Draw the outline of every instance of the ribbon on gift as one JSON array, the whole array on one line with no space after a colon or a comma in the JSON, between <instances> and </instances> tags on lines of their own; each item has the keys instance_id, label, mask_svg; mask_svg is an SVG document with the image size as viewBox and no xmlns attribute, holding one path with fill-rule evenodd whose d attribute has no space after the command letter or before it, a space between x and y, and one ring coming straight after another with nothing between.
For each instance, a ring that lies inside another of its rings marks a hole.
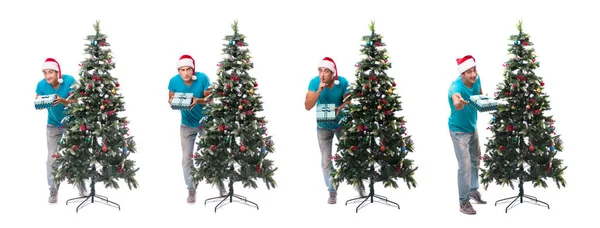
<instances>
[{"instance_id":1,"label":"ribbon on gift","mask_svg":"<svg viewBox=\"0 0 600 228\"><path fill-rule=\"evenodd\" d=\"M317 110L317 121L320 122L335 122L335 118L334 105L332 104L319 104ZM330 115L333 111L333 115L330 116Z\"/></svg>"},{"instance_id":2,"label":"ribbon on gift","mask_svg":"<svg viewBox=\"0 0 600 228\"><path fill-rule=\"evenodd\" d=\"M176 110L183 110L190 109L190 106L192 102L193 96L193 94L191 93L176 93L175 92L174 97L171 103L173 109Z\"/></svg>"}]
</instances>

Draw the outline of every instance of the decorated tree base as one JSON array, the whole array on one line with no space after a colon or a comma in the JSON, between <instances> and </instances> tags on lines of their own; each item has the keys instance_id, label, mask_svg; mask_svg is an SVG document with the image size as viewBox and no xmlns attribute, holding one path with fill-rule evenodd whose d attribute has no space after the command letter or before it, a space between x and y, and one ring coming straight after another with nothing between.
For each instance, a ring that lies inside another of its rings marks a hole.
<instances>
[{"instance_id":1,"label":"decorated tree base","mask_svg":"<svg viewBox=\"0 0 600 228\"><path fill-rule=\"evenodd\" d=\"M374 198L381 200L387 204L394 205L396 205L400 210L400 206L397 203L387 199L388 198L374 193L374 185L375 181L374 181L372 176L370 180L369 189L370 187L369 193L368 195L351 199L346 201L346 205L351 202L356 201L358 201L362 199L362 202L358 205L356 209L356 213L358 213L358 210L367 205L368 204L364 204L368 201L371 203L374 203ZM374 166L372 166L371 169L372 173L374 170Z\"/></svg>"},{"instance_id":2,"label":"decorated tree base","mask_svg":"<svg viewBox=\"0 0 600 228\"><path fill-rule=\"evenodd\" d=\"M236 194L234 194L233 183L234 183L233 178L230 178L230 181L228 185L229 187L229 191L227 195L223 196L214 197L206 199L204 204L206 205L208 201L211 201L215 200L222 199L215 207L215 214L217 210L217 209L223 206L224 206L226 201L229 200L229 203L236 202L242 203L248 205L255 207L256 207L257 211L259 208L257 204L251 201L247 200L248 199L244 196ZM233 166L231 166L232 171L233 170ZM237 199L236 201L232 200L235 199L233 198Z\"/></svg>"},{"instance_id":3,"label":"decorated tree base","mask_svg":"<svg viewBox=\"0 0 600 228\"><path fill-rule=\"evenodd\" d=\"M95 198L101 199L100 200L100 202L106 205L115 207L119 209L120 211L120 205L116 203L111 201L106 197L101 195L97 195L95 189L95 182L94 178L91 179L90 188L90 194L87 196L85 196L69 199L65 202L68 206L69 202L75 201L76 202L83 200L78 206L77 205L76 212L77 212L84 207L92 203L95 203ZM93 170L91 171L95 171L95 167L91 169ZM83 204L87 202L89 203L85 204Z\"/></svg>"},{"instance_id":4,"label":"decorated tree base","mask_svg":"<svg viewBox=\"0 0 600 228\"><path fill-rule=\"evenodd\" d=\"M545 202L538 200L536 197L529 195L524 194L523 181L521 178L519 181L519 194L516 196L506 198L496 201L495 206L497 206L499 202L507 201L513 199L511 203L506 207L505 212L506 213L507 213L509 208L511 208L511 204L512 205L516 206L515 202L518 200L522 203L523 203L523 198L525 198L533 201L537 204L541 204L546 205L548 209L550 209L550 205Z\"/></svg>"}]
</instances>

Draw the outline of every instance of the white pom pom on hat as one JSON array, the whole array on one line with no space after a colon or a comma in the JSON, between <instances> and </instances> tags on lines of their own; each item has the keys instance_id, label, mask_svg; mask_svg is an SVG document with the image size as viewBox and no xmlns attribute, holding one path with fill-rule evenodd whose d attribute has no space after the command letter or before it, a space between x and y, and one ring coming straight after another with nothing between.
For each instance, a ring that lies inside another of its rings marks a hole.
<instances>
[{"instance_id":1,"label":"white pom pom on hat","mask_svg":"<svg viewBox=\"0 0 600 228\"><path fill-rule=\"evenodd\" d=\"M185 66L192 67L195 71L195 60L189 55L182 55L178 61L177 62L177 69L178 69ZM192 75L192 80L196 80L197 78L195 74L195 72L193 76Z\"/></svg>"},{"instance_id":2,"label":"white pom pom on hat","mask_svg":"<svg viewBox=\"0 0 600 228\"><path fill-rule=\"evenodd\" d=\"M337 85L339 84L337 68L335 63L334 60L329 57L325 57L319 64L318 68L324 67L328 69L333 72L334 76L334 84Z\"/></svg>"},{"instance_id":3,"label":"white pom pom on hat","mask_svg":"<svg viewBox=\"0 0 600 228\"><path fill-rule=\"evenodd\" d=\"M50 69L58 72L58 83L62 83L63 82L61 70L59 63L54 59L52 58L47 58L43 64L42 66L42 70Z\"/></svg>"}]
</instances>

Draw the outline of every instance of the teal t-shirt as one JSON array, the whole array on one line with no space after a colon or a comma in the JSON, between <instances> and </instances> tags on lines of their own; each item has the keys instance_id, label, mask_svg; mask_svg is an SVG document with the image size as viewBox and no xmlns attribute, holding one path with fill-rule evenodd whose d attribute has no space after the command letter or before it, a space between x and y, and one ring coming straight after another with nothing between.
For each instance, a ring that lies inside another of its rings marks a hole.
<instances>
[{"instance_id":1,"label":"teal t-shirt","mask_svg":"<svg viewBox=\"0 0 600 228\"><path fill-rule=\"evenodd\" d=\"M469 101L470 96L475 95L480 95L481 85L479 74L475 83L469 88L465 85L460 76L455 80L452 83L449 89L448 96L448 101L450 106L451 112L450 116L448 120L449 130L456 132L461 132L470 133L474 132L476 128L477 116L477 110L473 107L467 104L462 110L456 110L453 104L452 97L453 94L458 93L466 100Z\"/></svg>"},{"instance_id":2,"label":"teal t-shirt","mask_svg":"<svg viewBox=\"0 0 600 228\"><path fill-rule=\"evenodd\" d=\"M331 89L327 88L323 89L320 94L316 104L333 104L338 108L343 102L344 95L348 93L348 88L349 84L347 80L343 77L338 75L339 85L334 85ZM341 126L338 123L342 116L340 111L337 118L337 122L333 123L317 123L318 126L328 129L335 130ZM310 82L308 88L311 91L315 92L319 89L320 81L320 77L316 75Z\"/></svg>"},{"instance_id":3,"label":"teal t-shirt","mask_svg":"<svg viewBox=\"0 0 600 228\"><path fill-rule=\"evenodd\" d=\"M71 87L75 82L75 78L69 75L63 74L62 77L63 81L56 90L54 89L51 84L47 83L45 78L38 82L36 89L36 93L41 96L44 95L56 94L62 98L67 99L71 91ZM62 119L66 117L66 113L65 110L66 106L60 103L48 109L48 118L47 123L56 127L60 128L63 124L61 123Z\"/></svg>"},{"instance_id":4,"label":"teal t-shirt","mask_svg":"<svg viewBox=\"0 0 600 228\"><path fill-rule=\"evenodd\" d=\"M168 91L176 93L193 93L194 98L204 98L204 91L208 89L210 85L210 80L207 75L201 72L195 72L197 80L192 81L191 85L187 86L179 74L178 74L171 78L168 87ZM180 110L182 120L182 124L190 127L197 128L200 126L200 121L205 115L203 114L204 104L197 104L190 110Z\"/></svg>"}]
</instances>

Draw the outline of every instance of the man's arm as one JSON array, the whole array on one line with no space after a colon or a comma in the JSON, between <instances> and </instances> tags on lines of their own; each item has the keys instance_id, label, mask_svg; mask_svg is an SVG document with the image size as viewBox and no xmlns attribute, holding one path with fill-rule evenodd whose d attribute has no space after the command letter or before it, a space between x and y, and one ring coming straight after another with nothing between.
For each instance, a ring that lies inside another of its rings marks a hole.
<instances>
[{"instance_id":1,"label":"man's arm","mask_svg":"<svg viewBox=\"0 0 600 228\"><path fill-rule=\"evenodd\" d=\"M55 105L62 104L66 106L68 106L68 104L73 103L77 101L76 99L70 99L67 97L66 99L61 97L57 95L57 99L55 100L53 104ZM37 99L37 96L36 97Z\"/></svg>"},{"instance_id":2,"label":"man's arm","mask_svg":"<svg viewBox=\"0 0 600 228\"><path fill-rule=\"evenodd\" d=\"M315 105L322 90L320 87L316 92L312 91L309 90L306 95L305 102L305 109L308 111L312 109Z\"/></svg>"},{"instance_id":3,"label":"man's arm","mask_svg":"<svg viewBox=\"0 0 600 228\"><path fill-rule=\"evenodd\" d=\"M208 97L212 92L212 89L207 89L203 91L203 95L204 97Z\"/></svg>"},{"instance_id":4,"label":"man's arm","mask_svg":"<svg viewBox=\"0 0 600 228\"><path fill-rule=\"evenodd\" d=\"M211 100L206 100L203 98L195 98L194 96L193 101L193 103L196 104L205 104L210 103Z\"/></svg>"},{"instance_id":5,"label":"man's arm","mask_svg":"<svg viewBox=\"0 0 600 228\"><path fill-rule=\"evenodd\" d=\"M482 95L483 94L482 89L481 87L480 89L480 95Z\"/></svg>"},{"instance_id":6,"label":"man's arm","mask_svg":"<svg viewBox=\"0 0 600 228\"><path fill-rule=\"evenodd\" d=\"M318 89L315 91L310 90L310 86L309 89L309 90L306 95L305 102L305 109L308 111L312 109L316 104L319 96L321 92L326 85L326 84L321 82L319 85Z\"/></svg>"},{"instance_id":7,"label":"man's arm","mask_svg":"<svg viewBox=\"0 0 600 228\"><path fill-rule=\"evenodd\" d=\"M348 101L343 102L340 106L336 108L336 117L340 111L343 110L344 107L350 103L351 103L351 99L346 100ZM351 95L349 93L345 95L343 99L345 99Z\"/></svg>"},{"instance_id":8,"label":"man's arm","mask_svg":"<svg viewBox=\"0 0 600 228\"><path fill-rule=\"evenodd\" d=\"M460 94L461 93L454 93L452 96L453 104L456 110L462 110L468 102L464 100Z\"/></svg>"}]
</instances>

